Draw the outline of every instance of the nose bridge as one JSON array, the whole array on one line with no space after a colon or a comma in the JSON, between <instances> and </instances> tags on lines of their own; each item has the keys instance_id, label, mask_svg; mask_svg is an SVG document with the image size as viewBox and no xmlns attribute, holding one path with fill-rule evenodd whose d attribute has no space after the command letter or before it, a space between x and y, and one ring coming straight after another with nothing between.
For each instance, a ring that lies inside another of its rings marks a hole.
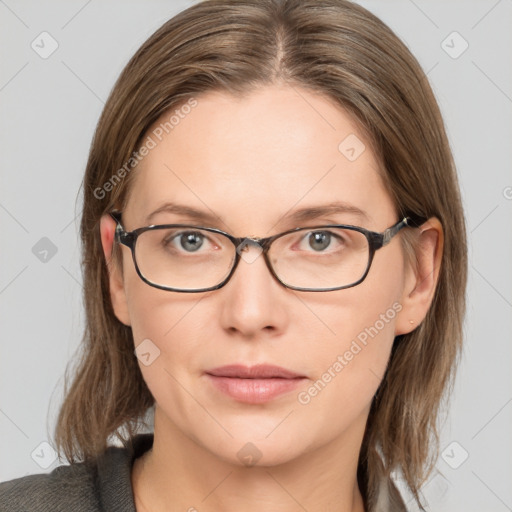
<instances>
[{"instance_id":1,"label":"nose bridge","mask_svg":"<svg viewBox=\"0 0 512 512\"><path fill-rule=\"evenodd\" d=\"M238 264L234 272L234 274L241 272L238 268L242 262L251 265L258 259L262 258L269 273L273 279L277 281L281 285L275 276L268 257L268 252L270 248L270 243L273 237L246 237L242 239L238 239L239 242L236 248L239 258Z\"/></svg>"},{"instance_id":2,"label":"nose bridge","mask_svg":"<svg viewBox=\"0 0 512 512\"><path fill-rule=\"evenodd\" d=\"M263 248L255 239L247 238L237 247L238 263L230 279L226 284L223 292L225 299L222 315L222 322L225 328L234 329L246 335L253 335L261 329L270 328L281 331L286 323L286 315L280 303L279 292L284 291L282 286L276 279L269 267L268 260Z\"/></svg>"},{"instance_id":3,"label":"nose bridge","mask_svg":"<svg viewBox=\"0 0 512 512\"><path fill-rule=\"evenodd\" d=\"M266 237L260 237L249 236L241 238L235 238L235 244L237 248L244 245L248 244L257 245L263 249L263 251L267 251L270 245L271 240L274 239L274 236Z\"/></svg>"}]
</instances>

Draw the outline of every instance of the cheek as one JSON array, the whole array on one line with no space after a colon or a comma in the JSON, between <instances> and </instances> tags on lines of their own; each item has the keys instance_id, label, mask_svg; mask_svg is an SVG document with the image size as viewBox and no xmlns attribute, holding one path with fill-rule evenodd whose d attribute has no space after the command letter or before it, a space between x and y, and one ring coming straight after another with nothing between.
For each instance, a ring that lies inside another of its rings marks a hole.
<instances>
[{"instance_id":1,"label":"cheek","mask_svg":"<svg viewBox=\"0 0 512 512\"><path fill-rule=\"evenodd\" d=\"M142 374L149 388L156 399L168 399L179 408L181 402L180 385L190 389L190 382L199 375L200 367L196 361L204 351L204 330L201 326L210 325L212 320L203 316L210 310L198 306L207 294L186 294L169 292L151 287L144 282L135 274L127 283L127 296L134 344Z\"/></svg>"},{"instance_id":2,"label":"cheek","mask_svg":"<svg viewBox=\"0 0 512 512\"><path fill-rule=\"evenodd\" d=\"M334 430L351 421L367 410L385 372L394 339L394 326L397 317L402 308L400 301L401 294L402 270L400 256L390 254L385 258L377 259L365 281L356 287L325 295L310 303L310 307L329 330L323 330L322 339L310 341L309 346L316 349L308 355L314 370L314 382L298 396L298 403L311 411L331 410L332 425Z\"/></svg>"},{"instance_id":3,"label":"cheek","mask_svg":"<svg viewBox=\"0 0 512 512\"><path fill-rule=\"evenodd\" d=\"M396 315L396 311L393 307L375 308L371 314L368 308L356 315L350 315L351 308L345 308L338 318L335 328L336 335L317 342L316 346L321 348L307 355L315 369L310 374L311 381L307 387L299 392L296 397L297 409L296 418L300 424L307 424L309 433L307 437L311 448L320 446L344 433L355 443L359 443L358 432L363 432L371 404L385 371L394 339L393 319ZM384 316L380 317L380 310ZM372 313L379 311L377 315Z\"/></svg>"},{"instance_id":4,"label":"cheek","mask_svg":"<svg viewBox=\"0 0 512 512\"><path fill-rule=\"evenodd\" d=\"M327 402L336 402L346 414L350 410L356 413L370 402L386 369L394 339L394 321L401 308L400 303L384 300L378 304L374 298L373 303L363 302L359 308L354 304L338 307L336 316L330 323L332 332L321 340L317 340L315 352L310 353L309 358L314 369L312 377L314 381L302 397L298 397L299 403L306 404L321 397L322 407L327 406Z\"/></svg>"}]
</instances>

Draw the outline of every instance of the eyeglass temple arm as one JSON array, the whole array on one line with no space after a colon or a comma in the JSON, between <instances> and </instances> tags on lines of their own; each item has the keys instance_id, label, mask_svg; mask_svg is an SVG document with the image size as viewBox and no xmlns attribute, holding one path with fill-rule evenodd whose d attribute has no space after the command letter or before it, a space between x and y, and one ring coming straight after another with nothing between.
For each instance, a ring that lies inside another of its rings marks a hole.
<instances>
[{"instance_id":1,"label":"eyeglass temple arm","mask_svg":"<svg viewBox=\"0 0 512 512\"><path fill-rule=\"evenodd\" d=\"M403 218L400 222L384 231L382 241L382 246L387 245L394 236L402 229L406 226L413 227L418 227L422 225L427 219L423 217L416 215L411 215Z\"/></svg>"},{"instance_id":2,"label":"eyeglass temple arm","mask_svg":"<svg viewBox=\"0 0 512 512\"><path fill-rule=\"evenodd\" d=\"M116 226L114 234L114 238L116 242L120 242L123 243L122 236L125 232L121 222L121 212L115 211L111 211L113 212L109 212L111 217L116 221Z\"/></svg>"}]
</instances>

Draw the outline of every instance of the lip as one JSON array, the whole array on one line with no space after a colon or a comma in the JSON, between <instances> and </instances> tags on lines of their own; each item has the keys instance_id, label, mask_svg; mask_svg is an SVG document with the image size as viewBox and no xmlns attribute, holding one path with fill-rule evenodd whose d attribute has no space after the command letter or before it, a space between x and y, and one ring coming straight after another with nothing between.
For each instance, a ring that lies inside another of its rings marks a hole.
<instances>
[{"instance_id":1,"label":"lip","mask_svg":"<svg viewBox=\"0 0 512 512\"><path fill-rule=\"evenodd\" d=\"M206 372L206 374L223 377L229 377L249 379L262 379L275 378L292 379L305 376L299 374L278 366L266 364L258 364L250 367L238 364L233 364L215 368Z\"/></svg>"},{"instance_id":2,"label":"lip","mask_svg":"<svg viewBox=\"0 0 512 512\"><path fill-rule=\"evenodd\" d=\"M277 397L293 390L305 380L305 376L277 366L264 364L249 367L242 365L228 365L209 370L205 373L208 378L216 388L237 401L254 404L267 402Z\"/></svg>"}]
</instances>

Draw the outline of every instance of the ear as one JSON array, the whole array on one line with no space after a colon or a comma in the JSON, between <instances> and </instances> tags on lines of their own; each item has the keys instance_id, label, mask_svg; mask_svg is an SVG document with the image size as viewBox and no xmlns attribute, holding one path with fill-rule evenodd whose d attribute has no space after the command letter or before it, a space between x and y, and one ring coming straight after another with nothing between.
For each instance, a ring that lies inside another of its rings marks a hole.
<instances>
[{"instance_id":1,"label":"ear","mask_svg":"<svg viewBox=\"0 0 512 512\"><path fill-rule=\"evenodd\" d=\"M443 228L440 222L436 217L432 217L423 224L419 229L415 252L416 262L407 263L406 273L403 292L401 301L402 309L397 317L395 325L395 335L406 334L415 329L423 320L427 314L433 299L439 275L442 258L444 242Z\"/></svg>"},{"instance_id":2,"label":"ear","mask_svg":"<svg viewBox=\"0 0 512 512\"><path fill-rule=\"evenodd\" d=\"M127 303L126 293L124 287L124 280L121 270L112 258L112 253L116 223L112 217L108 214L104 214L100 220L100 227L101 241L109 275L110 292L110 296L114 312L119 321L126 325L131 325Z\"/></svg>"}]
</instances>

